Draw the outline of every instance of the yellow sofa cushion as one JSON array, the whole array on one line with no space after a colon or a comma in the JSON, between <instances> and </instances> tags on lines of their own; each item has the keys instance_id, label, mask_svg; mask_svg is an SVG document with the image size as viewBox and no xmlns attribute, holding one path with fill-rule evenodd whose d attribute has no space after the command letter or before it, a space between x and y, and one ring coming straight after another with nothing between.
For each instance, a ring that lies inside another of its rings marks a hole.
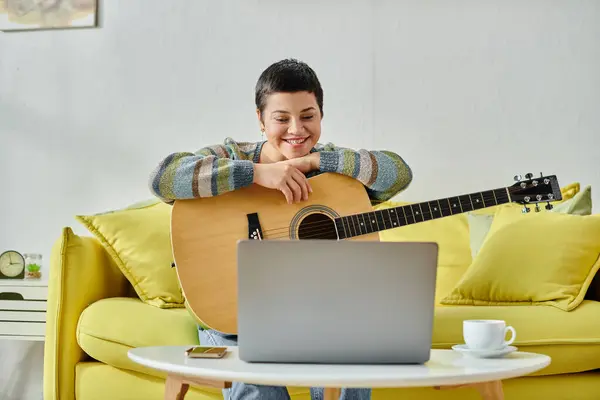
<instances>
[{"instance_id":1,"label":"yellow sofa cushion","mask_svg":"<svg viewBox=\"0 0 600 400\"><path fill-rule=\"evenodd\" d=\"M385 241L424 241L437 243L439 247L439 252L435 299L436 305L442 305L441 300L449 294L467 270L474 257L471 251L471 239L479 236L481 243L489 229L494 214L500 210L509 210L515 213L520 213L521 205L510 203L474 211L470 213L475 217L481 217L479 225L469 226L469 214L465 213L427 221L379 232L380 240ZM576 182L561 188L562 200L552 203L557 205L575 196L580 190L580 184ZM374 206L375 210L385 209L413 204L413 202L397 201L387 201ZM471 228L476 232L471 234ZM476 231L480 227L480 234Z\"/></svg>"},{"instance_id":2,"label":"yellow sofa cushion","mask_svg":"<svg viewBox=\"0 0 600 400\"><path fill-rule=\"evenodd\" d=\"M199 344L197 327L196 322L185 308L162 309L144 304L140 299L116 297L100 300L87 307L81 315L77 326L77 341L82 350L96 360L115 368L134 372L159 378L165 378L165 373L145 367L130 360L127 355L129 349L147 346L192 345ZM309 392L306 388L298 387L289 387L288 391L293 395ZM213 393L221 393L219 389L203 388L200 394ZM127 379L141 376L141 375L134 374Z\"/></svg>"},{"instance_id":3,"label":"yellow sofa cushion","mask_svg":"<svg viewBox=\"0 0 600 400\"><path fill-rule=\"evenodd\" d=\"M98 362L83 362L76 365L75 372L76 376L75 391L78 400L164 400L164 380L137 373L120 370ZM503 384L504 397L508 400L528 400L573 399L575 391L577 400L597 400L600 389L600 372L587 372L585 373L556 375L552 377L531 376L505 380ZM372 391L372 400L482 400L474 389L466 387L440 391L430 387L411 387L407 388L377 388ZM221 393L207 392L211 390L192 384L184 400L224 400ZM311 400L308 390L295 391L288 388L291 400Z\"/></svg>"},{"instance_id":4,"label":"yellow sofa cushion","mask_svg":"<svg viewBox=\"0 0 600 400\"><path fill-rule=\"evenodd\" d=\"M437 272L435 300L438 305L440 300L449 293L464 273L471 262L471 256L469 244L469 229L466 214L458 214L443 218L426 221L380 232L380 241L411 242L436 242L439 247L438 268ZM377 205L374 209L383 209L411 204L406 202L399 202L387 201Z\"/></svg>"},{"instance_id":5,"label":"yellow sofa cushion","mask_svg":"<svg viewBox=\"0 0 600 400\"><path fill-rule=\"evenodd\" d=\"M461 266L468 265L471 261L471 256L469 248L469 231L468 222L465 214L458 214L452 216L421 222L379 232L380 240L385 241L407 241L411 242L430 241L436 242L439 247L439 264L449 266ZM396 202L388 201L379 204L373 208L377 210L403 206L411 204L407 202Z\"/></svg>"},{"instance_id":6,"label":"yellow sofa cushion","mask_svg":"<svg viewBox=\"0 0 600 400\"><path fill-rule=\"evenodd\" d=\"M581 303L600 264L600 215L583 216L557 213L537 213L529 215L515 214L505 208L496 214L488 235L478 255L451 293L442 300L442 304L467 305L551 305L565 311L571 311Z\"/></svg>"},{"instance_id":7,"label":"yellow sofa cushion","mask_svg":"<svg viewBox=\"0 0 600 400\"><path fill-rule=\"evenodd\" d=\"M433 348L449 348L456 343L463 343L462 332L462 320L471 318L504 319L517 330L516 346L522 350L547 354L553 358L551 366L540 373L547 374L576 372L600 368L600 314L600 303L586 300L574 311L566 313L552 307L538 307L534 306L510 307L445 306L436 308L434 321ZM101 300L90 305L82 314L78 325L77 340L82 349L93 358L113 367L163 378L163 373L147 369L129 360L127 350L136 347L162 345L188 345L198 344L196 325L192 317L183 309L159 309L145 304L138 299L126 298L112 298Z\"/></svg>"},{"instance_id":8,"label":"yellow sofa cushion","mask_svg":"<svg viewBox=\"0 0 600 400\"><path fill-rule=\"evenodd\" d=\"M170 224L171 206L158 201L148 201L133 205L124 209L91 215L80 215L76 217L104 246L135 290L140 299L148 304L162 308L171 308L184 307L184 300L175 269L171 267L173 260L170 235Z\"/></svg>"},{"instance_id":9,"label":"yellow sofa cushion","mask_svg":"<svg viewBox=\"0 0 600 400\"><path fill-rule=\"evenodd\" d=\"M80 347L89 355L95 359L115 367L148 373L156 376L160 376L131 361L127 356L127 351L132 348L145 346L198 344L197 326L188 311L184 308L162 309L148 305L135 298L114 297L100 300L92 304L84 310L79 319L77 330L77 341Z\"/></svg>"},{"instance_id":10,"label":"yellow sofa cushion","mask_svg":"<svg viewBox=\"0 0 600 400\"><path fill-rule=\"evenodd\" d=\"M583 190L578 192L571 197L556 204L549 212L554 212L577 215L592 215L592 205L591 186L586 186ZM472 257L475 258L490 229L494 218L494 214L479 214L471 212L467 214L470 234L470 242ZM522 208L515 209L513 206L510 210L515 213L521 213ZM565 187L564 191L570 195L574 189L567 190Z\"/></svg>"},{"instance_id":11,"label":"yellow sofa cushion","mask_svg":"<svg viewBox=\"0 0 600 400\"><path fill-rule=\"evenodd\" d=\"M77 400L160 400L164 399L165 385L164 377L149 376L143 373L121 370L105 364L91 361L93 362L81 362L76 365L75 373L76 377L75 390ZM223 396L220 390L195 385L191 385L184 400L223 400Z\"/></svg>"},{"instance_id":12,"label":"yellow sofa cushion","mask_svg":"<svg viewBox=\"0 0 600 400\"><path fill-rule=\"evenodd\" d=\"M593 370L600 368L600 302L585 300L574 311L566 312L554 307L526 306L515 307L507 306L480 307L476 306L445 306L436 308L434 320L433 348L449 348L455 344L464 343L462 332L462 321L468 319L502 319L515 328L517 333L514 344L521 351L546 354L552 358L552 364L535 375L560 374Z\"/></svg>"}]
</instances>

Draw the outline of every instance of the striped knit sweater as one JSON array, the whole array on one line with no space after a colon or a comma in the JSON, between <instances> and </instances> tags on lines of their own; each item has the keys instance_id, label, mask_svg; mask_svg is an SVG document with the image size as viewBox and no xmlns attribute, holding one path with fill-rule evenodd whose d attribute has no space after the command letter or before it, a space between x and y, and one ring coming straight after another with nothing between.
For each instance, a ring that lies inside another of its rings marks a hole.
<instances>
[{"instance_id":1,"label":"striped knit sweater","mask_svg":"<svg viewBox=\"0 0 600 400\"><path fill-rule=\"evenodd\" d=\"M195 153L185 152L178 152L169 155L161 161L151 175L149 181L150 190L156 197L171 205L175 200L214 196L250 185L253 181L253 163L258 163L263 142L237 142L228 137L224 143L205 147ZM309 177L326 172L340 173L355 178L363 184L373 204L388 200L408 186L412 179L412 172L410 168L398 154L387 151L352 150L330 144L317 144L310 152L320 152L320 169L305 175Z\"/></svg>"}]
</instances>

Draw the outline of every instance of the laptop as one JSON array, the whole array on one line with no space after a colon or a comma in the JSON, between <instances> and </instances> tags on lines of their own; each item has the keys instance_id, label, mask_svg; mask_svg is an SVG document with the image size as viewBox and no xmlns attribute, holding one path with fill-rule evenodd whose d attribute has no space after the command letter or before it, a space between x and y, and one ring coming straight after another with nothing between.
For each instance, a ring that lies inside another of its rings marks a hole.
<instances>
[{"instance_id":1,"label":"laptop","mask_svg":"<svg viewBox=\"0 0 600 400\"><path fill-rule=\"evenodd\" d=\"M294 240L290 241L268 240L244 240L238 242L238 343L239 359L248 362L355 364L423 364L429 360L432 341L438 248L436 243L321 240Z\"/></svg>"}]
</instances>

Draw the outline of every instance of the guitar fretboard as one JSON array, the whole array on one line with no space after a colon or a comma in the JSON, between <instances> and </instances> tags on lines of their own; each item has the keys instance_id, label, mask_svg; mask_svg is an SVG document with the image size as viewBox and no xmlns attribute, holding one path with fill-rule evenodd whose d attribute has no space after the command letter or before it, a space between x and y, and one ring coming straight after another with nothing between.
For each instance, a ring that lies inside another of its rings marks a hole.
<instances>
[{"instance_id":1,"label":"guitar fretboard","mask_svg":"<svg viewBox=\"0 0 600 400\"><path fill-rule=\"evenodd\" d=\"M407 205L335 218L335 222L338 233L339 239L344 239L408 225L467 212L511 202L508 187L491 190Z\"/></svg>"}]
</instances>

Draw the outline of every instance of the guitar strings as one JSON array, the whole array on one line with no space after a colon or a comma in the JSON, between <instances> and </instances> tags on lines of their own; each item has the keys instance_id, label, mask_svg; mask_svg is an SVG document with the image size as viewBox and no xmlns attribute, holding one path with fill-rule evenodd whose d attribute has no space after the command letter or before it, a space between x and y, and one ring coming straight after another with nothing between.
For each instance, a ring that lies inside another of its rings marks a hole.
<instances>
[{"instance_id":1,"label":"guitar strings","mask_svg":"<svg viewBox=\"0 0 600 400\"><path fill-rule=\"evenodd\" d=\"M387 211L389 219L391 219L390 209L383 209L364 213L345 216L338 218L349 218L350 220L345 223L342 220L342 228L345 236L348 230L352 236L358 236L371 233L375 233L382 230L379 226L379 220L376 219L377 231L362 233L360 226L357 226L352 218L354 216L360 225L360 215L363 215L363 223L366 221L364 215L370 213L374 213ZM319 237L322 233L335 231L337 235L335 220L329 219L327 220L303 223L303 228L310 227L308 231L304 230L308 235L302 237L302 239L315 238ZM280 227L263 230L263 237L266 239L278 239L289 238L289 231L290 227ZM406 225L409 218L404 216L400 216L396 211L396 218L400 226L386 227L383 221L384 229L394 229ZM429 215L433 216L433 212L423 212L420 219L413 214L412 207L409 207L413 219L417 222L422 222L426 221L425 217ZM519 188L508 187L509 193L516 192ZM391 209L404 208L405 206L391 208ZM451 213L449 216L456 215ZM460 214L465 213L463 210ZM414 204L408 206L414 206Z\"/></svg>"},{"instance_id":2,"label":"guitar strings","mask_svg":"<svg viewBox=\"0 0 600 400\"><path fill-rule=\"evenodd\" d=\"M323 227L326 225L333 225L335 230L335 223L333 220L329 219L327 220L303 223L302 226L305 227L309 226L314 227L316 226ZM284 231L289 230L289 226L287 227L282 227L274 228L263 230L263 233L269 233L277 231ZM345 226L343 221L342 223L345 227L349 224L347 222ZM352 216L347 216L350 217Z\"/></svg>"},{"instance_id":3,"label":"guitar strings","mask_svg":"<svg viewBox=\"0 0 600 400\"><path fill-rule=\"evenodd\" d=\"M328 220L330 221L321 221L304 224L307 225L312 225L311 228L302 233L306 233L300 239L305 239L318 238L324 233L331 233L336 232L336 236L338 233L334 228L330 229L334 221ZM291 239L288 233L289 227L284 228L275 228L263 231L263 238L269 240L284 239ZM379 226L377 231L364 233L355 225L345 225L342 232L346 236L349 231L352 236L361 236L367 234L376 233L380 231ZM393 229L406 225L402 223L400 226L392 227L384 227L384 229ZM415 222L424 222L424 219L418 220ZM405 223L406 221L402 216L401 218ZM343 240L348 238L344 237ZM264 234L268 232L268 234Z\"/></svg>"},{"instance_id":4,"label":"guitar strings","mask_svg":"<svg viewBox=\"0 0 600 400\"><path fill-rule=\"evenodd\" d=\"M315 238L319 236L323 233L332 232L337 232L334 227L333 229L327 229L330 227L325 227L322 229L313 229L308 231L304 231L302 232L303 234L302 238ZM274 238L274 239L286 237L289 238L289 234L281 232L278 236L271 236L270 234L266 236L263 237L267 238ZM310 235L305 235L308 234Z\"/></svg>"},{"instance_id":5,"label":"guitar strings","mask_svg":"<svg viewBox=\"0 0 600 400\"><path fill-rule=\"evenodd\" d=\"M394 210L396 219L400 224L405 223L409 218L401 215L397 212L395 207L393 208L377 210L356 214L347 215L339 218L346 218L350 219L349 222L346 222L347 226L354 226L353 216L360 223L361 219L360 218L362 215L362 221L366 224L365 214L374 213L372 214L382 213L386 210L388 215L383 218L395 218L391 215L390 210ZM419 216L415 216L411 208L410 210L411 214L407 214L403 211L403 215L408 215L419 222L424 222L423 216L434 215L434 212L423 211L421 219L419 221ZM304 223L303 226L310 226L318 225L322 226L328 224L336 223L330 219L329 220ZM280 227L263 230L263 233L267 233L277 231L289 230L289 227ZM379 228L379 221L375 215L375 223ZM343 227L346 227L343 221L342 223ZM382 221L384 227L386 222ZM457 215L455 214L451 214L446 216ZM401 206L398 208L402 208L405 206Z\"/></svg>"},{"instance_id":6,"label":"guitar strings","mask_svg":"<svg viewBox=\"0 0 600 400\"><path fill-rule=\"evenodd\" d=\"M359 224L363 226L366 221L365 217L360 218L361 214L354 214L342 217L342 218L349 218L348 222L342 222L342 229L359 231L360 227L356 228L356 225L352 217L355 217ZM325 227L333 224L335 230L335 222L329 218L328 220L309 222L302 224L303 228L308 226L313 227ZM410 218L402 216L396 212L395 214L395 218L400 225L390 228L396 228L405 225L408 219ZM408 214L418 222L424 222L426 217L435 214L425 211L421 214L421 218L412 214ZM273 233L276 231L281 232L290 230L289 227L280 227L263 230L263 234ZM373 211L373 213L387 211L387 218L393 221L393 217L388 208L381 210ZM380 221L376 217L375 222L379 231L379 225ZM381 223L385 226L385 222L381 220ZM455 214L451 214L450 216Z\"/></svg>"},{"instance_id":7,"label":"guitar strings","mask_svg":"<svg viewBox=\"0 0 600 400\"><path fill-rule=\"evenodd\" d=\"M319 232L315 234L315 232L310 232L313 234L309 235L303 235L300 239L304 240L305 239L318 238L322 236L322 233L329 232L334 232L336 231L324 230L319 230ZM290 239L289 235L285 235L273 236L263 236L263 239L273 240L274 239Z\"/></svg>"},{"instance_id":8,"label":"guitar strings","mask_svg":"<svg viewBox=\"0 0 600 400\"><path fill-rule=\"evenodd\" d=\"M306 239L317 238L324 233L331 233L335 232L338 237L338 233L335 229L329 229L326 226L325 229L318 229L303 233L311 233L308 235L304 235L299 239ZM343 231L345 237L348 230L352 236L360 236L368 234L377 233L379 230L372 232L368 232L362 233L359 228L352 227L353 229L348 228L348 229ZM290 238L288 234L278 235L280 236L267 236L263 235L263 239L281 239L285 238L289 239ZM341 238L346 239L347 237Z\"/></svg>"},{"instance_id":9,"label":"guitar strings","mask_svg":"<svg viewBox=\"0 0 600 400\"><path fill-rule=\"evenodd\" d=\"M310 222L302 224L302 228L309 226L312 228L318 227L321 228L326 228L330 226L335 230L336 225L334 221L330 219L330 220ZM277 232L281 233L284 231L289 231L290 227L277 227L279 228L274 228L263 230L263 234L268 234ZM352 221L346 223L342 222L343 227L341 228L344 230L354 230L358 231L361 228L355 228L356 224ZM405 217L398 217L401 221L405 222ZM379 229L378 221L376 223ZM382 222L385 225L386 224Z\"/></svg>"},{"instance_id":10,"label":"guitar strings","mask_svg":"<svg viewBox=\"0 0 600 400\"><path fill-rule=\"evenodd\" d=\"M300 239L315 238L320 236L324 233L336 232L336 236L338 233L333 222L334 221L317 221L319 222L308 223L305 225L314 225L308 230L302 232L309 234ZM289 227L287 228L275 228L263 231L263 238L268 239L273 239L288 238L290 237L288 233ZM377 224L377 230L370 232L362 232L361 227L353 223L351 224L343 225L342 231L345 237L348 232L353 236L359 236L372 233L375 233L382 230ZM399 226L391 227L387 227L384 222L384 229L391 229L400 227L405 225L406 221L403 217L399 217L402 222ZM422 221L417 218L417 222L422 222ZM317 228L316 225L320 225Z\"/></svg>"},{"instance_id":11,"label":"guitar strings","mask_svg":"<svg viewBox=\"0 0 600 400\"><path fill-rule=\"evenodd\" d=\"M303 227L308 226L313 226L317 225L322 226L328 224L334 224L336 223L332 220L331 219L327 220L319 221L303 223L302 225ZM284 226L280 227L263 230L263 233L267 233L275 231L289 230L289 226L287 227L282 227Z\"/></svg>"},{"instance_id":12,"label":"guitar strings","mask_svg":"<svg viewBox=\"0 0 600 400\"><path fill-rule=\"evenodd\" d=\"M319 237L323 233L336 232L337 236L339 228L337 230L333 221L320 221L312 223L308 223L305 225L314 225L307 231L302 232L310 235L303 236L302 239ZM407 221L404 217L399 217L399 221L402 221L399 226L388 227L383 223L384 228L381 229L377 222L377 230L370 232L362 232L361 226L354 223L343 225L342 230L344 236L347 236L348 231L353 236L359 236L374 233L376 233L381 230L398 228L405 225ZM264 237L270 239L278 239L290 236L282 231L289 231L289 228L275 228L263 231L263 236ZM270 236L272 231L273 234L279 234L279 236ZM425 221L417 218L416 222L421 222ZM267 231L269 236L268 237L264 235ZM315 227L315 225L319 225L319 227Z\"/></svg>"},{"instance_id":13,"label":"guitar strings","mask_svg":"<svg viewBox=\"0 0 600 400\"><path fill-rule=\"evenodd\" d=\"M388 208L379 210L375 210L358 214L354 214L341 217L339 218L346 218L350 219L347 226L353 226L354 222L353 217L360 223L360 218L362 215L363 222L366 222L365 216L363 215L373 213L373 214L382 213L386 210L388 215L389 219L393 218L389 210L394 210L396 218L402 227L402 225L407 223L406 222L409 218L409 216L418 221L416 222L423 222L425 221L424 217L431 215L433 216L435 214L433 212L423 211L419 221L419 217L414 214L411 206L417 205L421 203L417 203L411 205ZM303 224L303 226L316 225L322 226L328 224L335 223L331 219L326 221L320 221L310 222ZM289 230L289 227L279 227L277 228L273 228L263 231L263 233L267 233L276 231L280 231ZM397 211L398 208L403 209L407 206L410 213L408 215L404 210L403 212L404 216L401 216ZM379 228L379 221L376 217L376 223ZM457 215L455 214L450 214L448 216ZM467 211L461 211L461 214L465 212Z\"/></svg>"}]
</instances>

